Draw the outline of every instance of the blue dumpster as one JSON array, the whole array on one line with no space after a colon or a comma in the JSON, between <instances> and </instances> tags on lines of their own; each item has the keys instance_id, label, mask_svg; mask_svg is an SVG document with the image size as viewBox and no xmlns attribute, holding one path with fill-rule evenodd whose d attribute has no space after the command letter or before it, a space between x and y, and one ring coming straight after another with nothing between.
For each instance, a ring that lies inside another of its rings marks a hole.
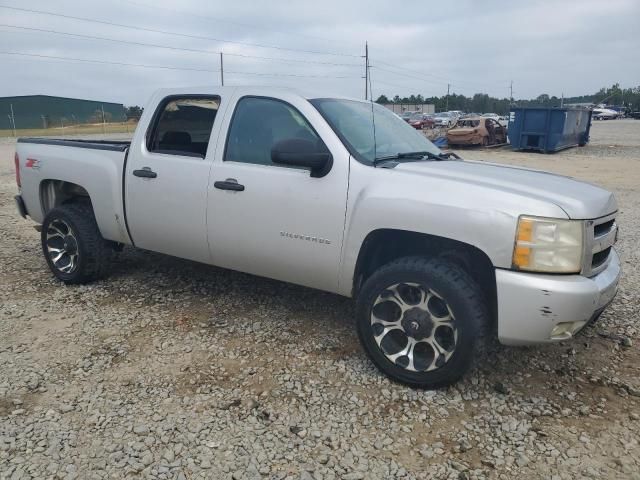
<instances>
[{"instance_id":1,"label":"blue dumpster","mask_svg":"<svg viewBox=\"0 0 640 480\"><path fill-rule=\"evenodd\" d=\"M588 142L591 123L592 110L578 108L517 107L511 108L508 127L508 138L513 150L535 150L548 153L576 146L583 146Z\"/></svg>"}]
</instances>

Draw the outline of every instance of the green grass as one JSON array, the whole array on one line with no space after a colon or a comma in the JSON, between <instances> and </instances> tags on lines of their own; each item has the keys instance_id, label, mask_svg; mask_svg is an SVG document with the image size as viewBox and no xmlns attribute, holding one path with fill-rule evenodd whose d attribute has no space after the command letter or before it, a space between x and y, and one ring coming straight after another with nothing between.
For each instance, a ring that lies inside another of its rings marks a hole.
<instances>
[{"instance_id":1,"label":"green grass","mask_svg":"<svg viewBox=\"0 0 640 480\"><path fill-rule=\"evenodd\" d=\"M92 124L72 125L63 127L54 127L46 129L17 129L15 133L15 137L44 136L82 135L89 134L116 133L133 133L138 122L126 122L124 123L116 123L96 124ZM0 129L0 137L14 137L13 131L9 129Z\"/></svg>"}]
</instances>

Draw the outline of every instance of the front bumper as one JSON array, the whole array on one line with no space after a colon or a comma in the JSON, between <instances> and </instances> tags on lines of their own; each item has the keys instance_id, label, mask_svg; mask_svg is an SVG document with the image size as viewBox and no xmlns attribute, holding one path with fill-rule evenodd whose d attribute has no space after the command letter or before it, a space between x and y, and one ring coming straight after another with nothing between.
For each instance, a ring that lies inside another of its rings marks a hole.
<instances>
[{"instance_id":1,"label":"front bumper","mask_svg":"<svg viewBox=\"0 0 640 480\"><path fill-rule=\"evenodd\" d=\"M621 272L620 262L616 251L612 248L607 268L595 276L590 278L578 275L550 275L526 273L497 269L496 274L498 309L498 336L501 343L508 345L525 345L566 340L570 338L595 317L612 301L616 293Z\"/></svg>"}]
</instances>

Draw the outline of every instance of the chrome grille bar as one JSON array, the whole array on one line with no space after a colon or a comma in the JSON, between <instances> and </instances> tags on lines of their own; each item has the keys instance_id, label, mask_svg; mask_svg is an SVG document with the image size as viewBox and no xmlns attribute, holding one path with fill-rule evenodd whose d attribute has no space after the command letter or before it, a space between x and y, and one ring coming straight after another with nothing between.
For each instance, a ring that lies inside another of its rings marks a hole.
<instances>
[{"instance_id":1,"label":"chrome grille bar","mask_svg":"<svg viewBox=\"0 0 640 480\"><path fill-rule=\"evenodd\" d=\"M594 255L611 248L615 243L617 239L618 228L615 222L616 212L609 215L595 219L585 221L584 241L583 262L582 275L590 277L596 275L606 268L609 262L609 255L605 253L607 257L604 261L600 261L594 266ZM609 227L603 230L602 225L610 223ZM598 258L603 257L600 254ZM597 229L598 235L595 234Z\"/></svg>"}]
</instances>

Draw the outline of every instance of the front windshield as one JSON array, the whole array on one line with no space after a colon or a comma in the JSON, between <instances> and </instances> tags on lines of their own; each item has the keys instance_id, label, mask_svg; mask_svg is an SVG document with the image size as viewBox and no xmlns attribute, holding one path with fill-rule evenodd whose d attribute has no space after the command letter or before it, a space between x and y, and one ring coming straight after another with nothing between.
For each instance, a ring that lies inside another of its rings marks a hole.
<instances>
[{"instance_id":1,"label":"front windshield","mask_svg":"<svg viewBox=\"0 0 640 480\"><path fill-rule=\"evenodd\" d=\"M355 157L359 160L366 163L373 163L373 159L405 152L427 151L439 156L442 152L422 134L398 117L388 109L378 104L353 100L331 99L315 99L310 101L325 119Z\"/></svg>"}]
</instances>

